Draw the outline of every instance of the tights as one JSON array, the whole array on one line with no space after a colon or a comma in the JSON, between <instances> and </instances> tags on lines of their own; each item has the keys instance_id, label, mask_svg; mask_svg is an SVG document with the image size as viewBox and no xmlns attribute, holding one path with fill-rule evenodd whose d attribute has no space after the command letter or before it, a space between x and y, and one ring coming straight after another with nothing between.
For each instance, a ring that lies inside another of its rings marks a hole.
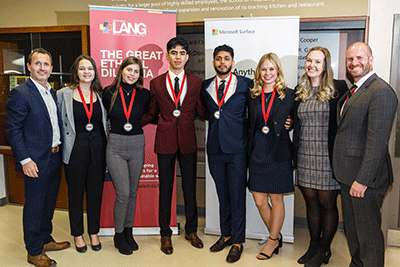
<instances>
[{"instance_id":1,"label":"tights","mask_svg":"<svg viewBox=\"0 0 400 267\"><path fill-rule=\"evenodd\" d=\"M320 247L330 247L330 245L336 232L338 224L338 218L337 197L339 190L320 190L302 187L303 186L298 186L306 202L307 214L307 219L308 227L310 234L311 241L320 241Z\"/></svg>"}]
</instances>

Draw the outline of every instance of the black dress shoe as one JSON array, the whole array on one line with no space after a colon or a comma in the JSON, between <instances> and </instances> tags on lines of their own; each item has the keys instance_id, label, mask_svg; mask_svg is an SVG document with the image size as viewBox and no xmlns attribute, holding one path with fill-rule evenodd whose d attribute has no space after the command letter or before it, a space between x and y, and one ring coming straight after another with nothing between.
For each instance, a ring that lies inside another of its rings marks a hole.
<instances>
[{"instance_id":1,"label":"black dress shoe","mask_svg":"<svg viewBox=\"0 0 400 267\"><path fill-rule=\"evenodd\" d=\"M243 251L243 245L242 243L239 249L239 246L234 245L232 246L226 259L227 262L232 263L233 263L239 260Z\"/></svg>"},{"instance_id":2,"label":"black dress shoe","mask_svg":"<svg viewBox=\"0 0 400 267\"><path fill-rule=\"evenodd\" d=\"M95 251L100 251L102 247L101 241L98 245L91 245L92 250Z\"/></svg>"},{"instance_id":3,"label":"black dress shoe","mask_svg":"<svg viewBox=\"0 0 400 267\"><path fill-rule=\"evenodd\" d=\"M231 237L226 241L224 241L224 237L220 237L218 241L213 245L210 247L210 251L213 252L218 252L223 250L224 248L233 244L232 238Z\"/></svg>"},{"instance_id":4,"label":"black dress shoe","mask_svg":"<svg viewBox=\"0 0 400 267\"><path fill-rule=\"evenodd\" d=\"M83 247L78 247L76 244L76 240L74 237L74 241L77 252L82 253L86 252L87 251L87 247L86 243Z\"/></svg>"}]
</instances>

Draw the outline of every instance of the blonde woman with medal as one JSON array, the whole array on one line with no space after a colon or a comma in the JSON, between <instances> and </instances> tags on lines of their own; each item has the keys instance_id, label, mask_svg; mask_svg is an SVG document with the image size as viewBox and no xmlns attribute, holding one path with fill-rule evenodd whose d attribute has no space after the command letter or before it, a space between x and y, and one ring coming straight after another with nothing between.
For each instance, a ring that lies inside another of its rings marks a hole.
<instances>
[{"instance_id":1,"label":"blonde woman with medal","mask_svg":"<svg viewBox=\"0 0 400 267\"><path fill-rule=\"evenodd\" d=\"M98 237L100 218L100 213L105 170L106 126L106 112L103 106L100 96L102 89L94 60L90 57L86 55L81 55L75 61L71 68L71 81L69 86L62 89L57 92L57 103L61 112L61 117L63 121L62 136L63 134L63 144L62 155L65 166L65 175L68 187L68 204L71 233L74 237L75 245L77 251L82 253L86 251L87 247L83 237L84 228L83 225L83 196L86 191L88 231L91 243L91 248L95 251L101 250L101 244Z\"/></svg>"},{"instance_id":2,"label":"blonde woman with medal","mask_svg":"<svg viewBox=\"0 0 400 267\"><path fill-rule=\"evenodd\" d=\"M103 98L103 102L108 114L111 127L106 150L106 157L107 167L116 191L116 199L114 209L114 221L115 227L114 244L121 254L130 255L134 251L138 250L138 243L133 239L132 231L135 213L138 182L142 171L144 160L145 137L141 125L142 116L149 109L150 94L148 90L143 87L143 67L141 61L133 55L124 59L119 68L116 76L112 84L106 88Z\"/></svg>"},{"instance_id":3,"label":"blonde woman with medal","mask_svg":"<svg viewBox=\"0 0 400 267\"><path fill-rule=\"evenodd\" d=\"M285 126L286 121L294 105L294 91L286 87L282 70L281 63L277 55L273 53L268 53L261 57L255 73L255 85L250 91L249 116L250 125L249 148L249 173L248 188L252 193L256 204L262 218L269 232L269 237L262 251L257 255L257 259L262 260L266 260L279 253L279 250L282 246L282 236L280 232L284 220L285 214L283 194L293 192L294 188L293 184L292 157L293 153L292 146L288 131Z\"/></svg>"}]
</instances>

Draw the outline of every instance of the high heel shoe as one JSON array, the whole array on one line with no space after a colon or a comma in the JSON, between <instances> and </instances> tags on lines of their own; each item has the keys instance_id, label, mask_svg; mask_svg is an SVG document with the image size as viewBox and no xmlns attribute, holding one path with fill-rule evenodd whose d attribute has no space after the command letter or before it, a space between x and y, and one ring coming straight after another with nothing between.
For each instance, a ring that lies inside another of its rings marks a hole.
<instances>
[{"instance_id":1,"label":"high heel shoe","mask_svg":"<svg viewBox=\"0 0 400 267\"><path fill-rule=\"evenodd\" d=\"M282 248L283 244L283 240L282 242L283 237L281 233L279 233L280 238L278 239L279 241L279 247Z\"/></svg>"},{"instance_id":2,"label":"high heel shoe","mask_svg":"<svg viewBox=\"0 0 400 267\"><path fill-rule=\"evenodd\" d=\"M76 238L78 237L74 237L74 241L77 252L82 253L86 252L87 251L87 247L86 243L83 247L78 247L76 244ZM83 241L84 241L83 235L82 237Z\"/></svg>"},{"instance_id":3,"label":"high heel shoe","mask_svg":"<svg viewBox=\"0 0 400 267\"><path fill-rule=\"evenodd\" d=\"M90 236L91 240L91 247L93 251L100 251L102 247L102 245L99 239L99 244L97 245L93 245L92 239Z\"/></svg>"},{"instance_id":4,"label":"high heel shoe","mask_svg":"<svg viewBox=\"0 0 400 267\"><path fill-rule=\"evenodd\" d=\"M268 255L262 252L261 252L258 254L262 256L266 258L261 258L255 257L259 260L266 260L270 259L273 255L273 254L277 254L277 255L279 254L279 250L280 246L279 245L279 240L281 239L275 238L277 239L270 238L272 237L267 237L270 239L274 241L278 241L278 245L274 250L271 255Z\"/></svg>"}]
</instances>

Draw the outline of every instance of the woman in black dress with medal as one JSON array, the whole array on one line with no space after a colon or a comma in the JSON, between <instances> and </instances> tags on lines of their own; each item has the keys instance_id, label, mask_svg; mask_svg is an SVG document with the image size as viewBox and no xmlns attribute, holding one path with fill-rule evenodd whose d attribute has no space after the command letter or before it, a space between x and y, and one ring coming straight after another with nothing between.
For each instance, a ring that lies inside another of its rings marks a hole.
<instances>
[{"instance_id":1,"label":"woman in black dress with medal","mask_svg":"<svg viewBox=\"0 0 400 267\"><path fill-rule=\"evenodd\" d=\"M142 116L149 108L150 95L149 90L143 88L143 69L141 61L135 57L131 56L124 59L121 64L112 85L106 88L103 99L104 106L108 112L111 127L106 152L106 159L108 170L116 191L116 200L114 208L114 217L115 229L114 244L120 253L127 255L138 249L138 245L132 235L136 204L136 198L139 179L143 168L144 160L145 137L141 125Z\"/></svg>"},{"instance_id":2,"label":"woman in black dress with medal","mask_svg":"<svg viewBox=\"0 0 400 267\"><path fill-rule=\"evenodd\" d=\"M284 193L294 192L292 168L292 144L288 132L285 127L285 123L294 104L294 92L285 85L280 61L277 55L273 53L268 53L261 58L258 64L255 74L255 86L250 91L249 115L250 125L249 148L249 175L248 188L252 193L256 204L262 218L269 232L269 237L262 251L257 255L257 259L262 260L268 260L274 253L278 255L280 246L282 248L282 236L280 232L283 224L285 213L283 198Z\"/></svg>"},{"instance_id":3,"label":"woman in black dress with medal","mask_svg":"<svg viewBox=\"0 0 400 267\"><path fill-rule=\"evenodd\" d=\"M70 221L71 233L74 237L75 245L78 252L85 252L87 249L83 236L84 229L83 224L83 200L84 190L86 193L88 230L90 237L92 249L96 251L101 250L101 244L98 237L100 222L100 214L105 170L106 126L106 112L103 106L100 96L102 89L94 60L90 57L86 55L81 55L75 61L71 68L71 82L69 86L62 89L57 92L57 103L60 110L63 123L62 131L63 139L63 161L65 165L65 175L68 187L69 217Z\"/></svg>"}]
</instances>

